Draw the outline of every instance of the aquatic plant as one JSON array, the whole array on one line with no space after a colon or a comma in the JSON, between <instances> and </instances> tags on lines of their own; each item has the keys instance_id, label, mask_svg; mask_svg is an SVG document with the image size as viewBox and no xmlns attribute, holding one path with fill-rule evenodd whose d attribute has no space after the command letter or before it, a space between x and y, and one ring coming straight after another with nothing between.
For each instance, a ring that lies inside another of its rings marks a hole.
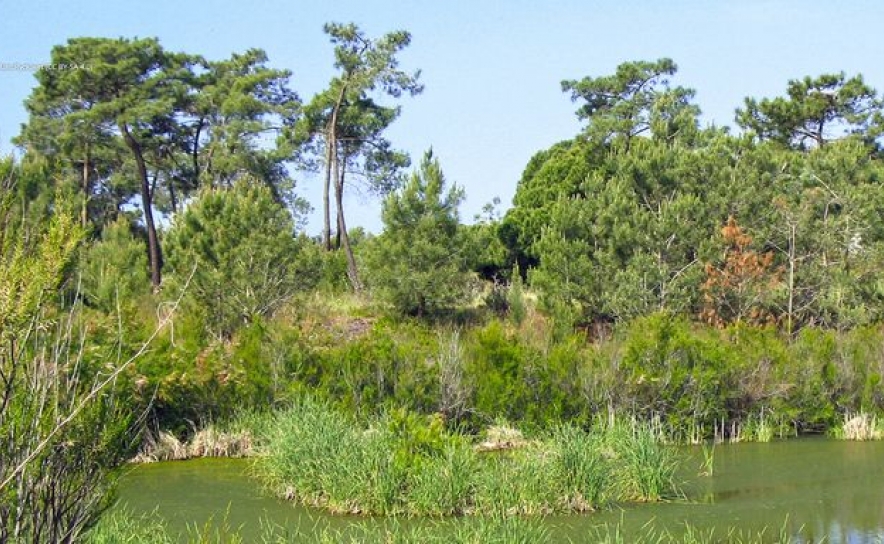
<instances>
[{"instance_id":1,"label":"aquatic plant","mask_svg":"<svg viewBox=\"0 0 884 544\"><path fill-rule=\"evenodd\" d=\"M156 512L137 516L127 509L116 509L101 516L98 522L85 536L86 544L172 544L176 541L170 533L166 524Z\"/></svg>"},{"instance_id":2,"label":"aquatic plant","mask_svg":"<svg viewBox=\"0 0 884 544\"><path fill-rule=\"evenodd\" d=\"M613 461L622 469L616 472L620 499L643 502L651 502L673 497L678 493L674 480L674 475L679 463L675 451L664 444L662 430L651 425L637 420L616 420L605 428L606 448Z\"/></svg>"},{"instance_id":3,"label":"aquatic plant","mask_svg":"<svg viewBox=\"0 0 884 544\"><path fill-rule=\"evenodd\" d=\"M551 442L554 446L553 479L559 484L561 496L566 510L573 511L582 511L595 509L607 503L612 477L612 469L603 453L603 439L596 434L590 434L569 424L556 428L551 436Z\"/></svg>"},{"instance_id":4,"label":"aquatic plant","mask_svg":"<svg viewBox=\"0 0 884 544\"><path fill-rule=\"evenodd\" d=\"M474 445L470 437L446 430L438 418L418 416L395 410L383 416L369 419L367 428L316 400L302 399L292 407L268 416L272 420L256 438L262 446L257 459L257 472L280 496L336 512L369 514L450 516L464 514L527 515L594 510L614 501L654 501L676 495L673 474L678 461L672 449L662 444L661 433L637 422L625 422L607 426L599 425L587 431L574 426L563 426L530 441L511 428L505 435L519 438L517 448L490 448ZM501 434L498 428L491 435Z\"/></svg>"},{"instance_id":5,"label":"aquatic plant","mask_svg":"<svg viewBox=\"0 0 884 544\"><path fill-rule=\"evenodd\" d=\"M222 429L215 425L210 425L198 431L188 440L182 440L168 431L150 432L144 432L141 446L132 461L138 463L179 460L208 457L225 457L229 458L246 457L253 454L252 433L246 429Z\"/></svg>"},{"instance_id":6,"label":"aquatic plant","mask_svg":"<svg viewBox=\"0 0 884 544\"><path fill-rule=\"evenodd\" d=\"M266 544L291 544L295 543L314 544L365 544L370 543L399 544L543 544L551 542L550 530L541 520L500 516L478 516L457 519L456 521L412 523L401 518L389 518L378 524L352 524L348 527L332 528L318 524L308 523L284 526L261 520L261 530L256 541ZM226 518L209 520L202 524L189 527L187 531L177 534L170 530L164 521L156 514L136 516L131 511L123 509L107 513L85 536L85 544L171 544L181 542L192 544L238 544L246 541L241 528L230 526Z\"/></svg>"},{"instance_id":7,"label":"aquatic plant","mask_svg":"<svg viewBox=\"0 0 884 544\"><path fill-rule=\"evenodd\" d=\"M712 445L702 444L703 461L699 473L702 476L710 477L714 475L714 469L715 449L716 445L713 441Z\"/></svg>"},{"instance_id":8,"label":"aquatic plant","mask_svg":"<svg viewBox=\"0 0 884 544\"><path fill-rule=\"evenodd\" d=\"M871 440L879 440L884 439L884 426L875 415L861 411L857 413L844 413L842 423L833 430L833 434L837 439L862 441Z\"/></svg>"},{"instance_id":9,"label":"aquatic plant","mask_svg":"<svg viewBox=\"0 0 884 544\"><path fill-rule=\"evenodd\" d=\"M429 458L418 466L409 477L408 484L411 509L429 516L461 515L467 512L470 508L476 485L474 477L479 460L474 450L466 440L453 440L445 445L440 455Z\"/></svg>"},{"instance_id":10,"label":"aquatic plant","mask_svg":"<svg viewBox=\"0 0 884 544\"><path fill-rule=\"evenodd\" d=\"M453 520L426 520L416 523L411 520L395 517L385 519L377 523L354 523L344 527L330 527L320 522L284 526L261 520L261 530L257 541L266 544L291 544L295 543L348 544L549 544L555 541L553 527L541 518L493 515L464 517ZM800 528L794 535L789 529L788 520L777 530L745 531L735 527L727 527L703 529L690 524L671 529L661 529L651 523L631 531L622 520L618 523L601 525L589 531L581 538L569 538L571 544L713 544L721 542L736 544L796 544L809 542ZM240 528L230 526L226 518L209 520L203 524L191 526L182 534L174 534L156 513L137 516L126 510L118 510L103 516L97 525L86 534L85 543L90 544L171 544L178 541L193 544L238 544L246 541Z\"/></svg>"}]
</instances>

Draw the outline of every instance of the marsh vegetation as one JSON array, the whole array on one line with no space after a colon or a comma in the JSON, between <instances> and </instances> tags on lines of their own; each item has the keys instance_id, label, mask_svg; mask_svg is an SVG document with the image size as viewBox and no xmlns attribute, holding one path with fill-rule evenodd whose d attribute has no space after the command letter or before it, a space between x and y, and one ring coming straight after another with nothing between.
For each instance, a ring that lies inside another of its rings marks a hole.
<instances>
[{"instance_id":1,"label":"marsh vegetation","mask_svg":"<svg viewBox=\"0 0 884 544\"><path fill-rule=\"evenodd\" d=\"M736 120L743 133L701 124L693 90L672 84L678 68L671 59L622 63L612 75L563 81L585 126L581 133L536 154L526 167L511 207L503 217L492 204L469 225L459 217L464 190L446 179L440 157L428 150L415 168L385 135L401 112L399 100L423 91L419 72L401 69L398 57L411 41L405 30L372 38L353 24L325 26L335 54L335 73L327 87L305 102L291 88L291 73L272 68L264 51L251 50L220 61L166 49L155 39L75 38L51 50L52 65L85 67L77 70L39 70L15 157L0 160L0 431L0 448L0 541L71 542L93 528L92 539L141 538L140 530L165 539L150 519L102 518L116 470L125 460L254 455L257 474L274 493L329 512L404 517L465 517L463 540L542 540L544 528L531 518L566 513L599 513L615 503L656 503L680 496L672 444L758 441L823 434L854 440L881 439L884 408L884 188L884 103L859 75L830 74L789 81L783 98L747 99ZM382 233L347 228L343 196L356 181L381 198ZM315 176L323 181L323 229L315 239L305 233L306 208L294 182ZM428 534L399 525L390 539L431 539ZM715 475L717 454L708 449L704 472ZM193 538L211 541L221 529L211 526ZM662 533L648 532L648 541L667 541ZM618 541L614 528L598 538Z\"/></svg>"}]
</instances>

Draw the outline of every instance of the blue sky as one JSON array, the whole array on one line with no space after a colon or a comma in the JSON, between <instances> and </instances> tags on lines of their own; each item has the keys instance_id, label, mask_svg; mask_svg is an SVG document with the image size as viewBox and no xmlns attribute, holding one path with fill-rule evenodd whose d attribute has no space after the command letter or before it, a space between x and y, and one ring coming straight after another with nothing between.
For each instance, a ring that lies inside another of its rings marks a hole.
<instances>
[{"instance_id":1,"label":"blue sky","mask_svg":"<svg viewBox=\"0 0 884 544\"><path fill-rule=\"evenodd\" d=\"M569 99L560 89L561 80L610 74L620 62L672 57L680 67L674 83L695 88L705 122L732 126L733 112L746 96L767 97L783 94L788 79L842 70L851 75L861 72L871 86L884 91L884 40L879 36L884 19L884 2L872 1L627 1L502 1L420 0L407 2L356 0L317 1L279 0L248 2L163 0L112 2L93 0L30 2L0 0L0 63L47 63L51 47L77 36L158 37L167 49L197 53L216 60L255 46L266 50L273 66L293 70L292 85L305 100L324 87L332 75L332 49L321 29L325 21L354 22L374 37L396 28L411 31L414 42L401 56L402 68L422 70L425 93L402 101L403 115L389 132L391 141L417 159L432 145L449 179L465 187L468 198L460 213L468 220L496 195L508 206L524 166L535 152L576 134L581 129ZM22 103L35 83L32 72L0 71L0 155L12 152L10 141L26 118ZM380 231L379 201L353 195L346 200L351 224ZM318 208L320 191L318 180L299 176L299 192ZM318 214L308 228L315 233L319 228Z\"/></svg>"}]
</instances>

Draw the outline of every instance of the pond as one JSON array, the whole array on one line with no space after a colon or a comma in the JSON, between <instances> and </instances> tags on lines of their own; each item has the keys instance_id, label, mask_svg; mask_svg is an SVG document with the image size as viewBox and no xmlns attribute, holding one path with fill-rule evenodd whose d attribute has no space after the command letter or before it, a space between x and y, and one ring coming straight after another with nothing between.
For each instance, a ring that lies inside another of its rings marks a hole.
<instances>
[{"instance_id":1,"label":"pond","mask_svg":"<svg viewBox=\"0 0 884 544\"><path fill-rule=\"evenodd\" d=\"M884 442L861 443L818 439L802 439L759 444L717 445L714 451L713 476L697 476L703 455L699 448L687 448L688 459L680 473L685 499L666 503L616 506L606 511L578 516L554 516L546 520L556 540L572 539L579 542L601 524L621 524L627 535L649 524L676 532L687 523L725 538L728 527L754 533L766 528L767 534L775 535L784 527L794 535L800 530L803 541L837 544L860 544L884 541ZM344 516L330 516L261 494L260 485L250 478L248 460L209 459L135 466L120 481L119 500L136 513L156 511L174 531L184 531L188 525L201 525L211 518L239 529L246 538L259 533L261 519L288 526L345 528L355 523L377 524L382 521Z\"/></svg>"}]
</instances>

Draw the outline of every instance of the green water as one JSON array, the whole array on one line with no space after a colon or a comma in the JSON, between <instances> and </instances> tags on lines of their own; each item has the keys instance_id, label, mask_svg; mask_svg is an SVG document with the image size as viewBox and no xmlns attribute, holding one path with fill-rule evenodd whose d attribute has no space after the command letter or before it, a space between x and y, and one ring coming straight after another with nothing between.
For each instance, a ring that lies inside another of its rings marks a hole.
<instances>
[{"instance_id":1,"label":"green water","mask_svg":"<svg viewBox=\"0 0 884 544\"><path fill-rule=\"evenodd\" d=\"M884 442L860 443L823 440L796 440L763 444L720 445L715 448L713 477L697 476L702 456L699 449L686 450L689 456L680 475L686 499L662 504L624 505L602 512L579 516L558 516L547 519L554 536L582 541L597 525L622 523L627 533L649 524L675 532L686 523L711 530L724 539L728 527L757 532L765 528L772 537L785 525L790 534L800 533L809 543L824 540L832 544L860 544L884 540ZM260 532L259 518L269 519L280 525L343 528L356 523L381 523L377 520L330 516L263 495L258 484L250 478L247 460L199 460L136 466L121 481L120 500L137 513L156 510L174 531L182 530L189 524L204 524L209 518L224 519L248 538Z\"/></svg>"}]
</instances>

